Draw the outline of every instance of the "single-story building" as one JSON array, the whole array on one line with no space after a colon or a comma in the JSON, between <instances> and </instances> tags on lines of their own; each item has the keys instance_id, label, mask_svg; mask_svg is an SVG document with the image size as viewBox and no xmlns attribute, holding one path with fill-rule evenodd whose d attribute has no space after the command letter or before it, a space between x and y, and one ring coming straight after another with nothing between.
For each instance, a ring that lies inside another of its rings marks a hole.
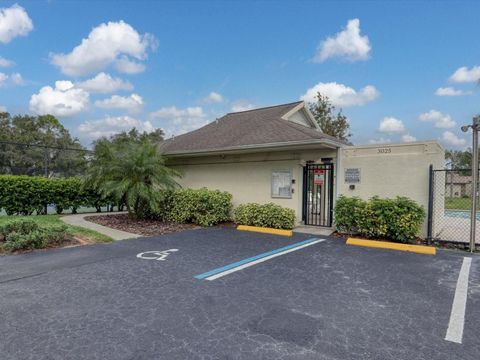
<instances>
[{"instance_id":1,"label":"single-story building","mask_svg":"<svg viewBox=\"0 0 480 360\"><path fill-rule=\"evenodd\" d=\"M473 185L472 180L472 175L462 175L461 173L457 173L453 171L451 171L445 175L446 179L445 184L445 196L452 198L465 197L470 197L472 194Z\"/></svg>"},{"instance_id":2,"label":"single-story building","mask_svg":"<svg viewBox=\"0 0 480 360\"><path fill-rule=\"evenodd\" d=\"M167 156L170 165L181 171L183 175L179 182L183 187L216 189L227 191L233 195L234 206L243 203L254 202L261 203L272 202L295 210L298 224L328 227L333 227L333 209L336 198L342 194L349 196L358 196L366 199L376 195L383 197L407 196L428 208L429 165L433 164L435 168L442 168L444 163L444 152L441 146L435 141L379 145L354 146L323 133L305 103L299 101L291 103L227 114L203 127L185 134L166 140L160 150Z\"/></svg>"}]
</instances>

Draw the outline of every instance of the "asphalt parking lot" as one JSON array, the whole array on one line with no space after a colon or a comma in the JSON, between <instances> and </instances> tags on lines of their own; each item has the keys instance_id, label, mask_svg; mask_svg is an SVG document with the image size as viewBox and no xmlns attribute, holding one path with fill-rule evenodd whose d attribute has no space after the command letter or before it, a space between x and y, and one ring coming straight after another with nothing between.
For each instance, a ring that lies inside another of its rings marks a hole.
<instances>
[{"instance_id":1,"label":"asphalt parking lot","mask_svg":"<svg viewBox=\"0 0 480 360\"><path fill-rule=\"evenodd\" d=\"M296 233L292 238L238 231L228 228L211 228L184 232L158 237L122 241L111 244L36 252L20 255L0 257L0 359L333 359L478 359L480 351L480 258L466 253L440 250L433 256L347 246L341 240ZM465 257L469 258L468 289L463 292L459 285ZM465 322L454 304L461 306L462 295L466 298ZM446 340L448 328L457 341Z\"/></svg>"}]
</instances>

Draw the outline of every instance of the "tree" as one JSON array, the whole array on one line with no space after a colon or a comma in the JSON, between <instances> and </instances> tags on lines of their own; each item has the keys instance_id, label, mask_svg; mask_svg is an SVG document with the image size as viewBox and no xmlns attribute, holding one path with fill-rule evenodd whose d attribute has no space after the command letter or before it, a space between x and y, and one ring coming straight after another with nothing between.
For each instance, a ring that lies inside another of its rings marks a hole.
<instances>
[{"instance_id":1,"label":"tree","mask_svg":"<svg viewBox=\"0 0 480 360\"><path fill-rule=\"evenodd\" d=\"M162 129L157 129L154 131L149 133L145 132L141 133L135 128L132 128L129 132L125 131L115 134L110 137L110 141L119 143L126 142L135 141L139 142L140 141L147 140L156 145L160 144L164 139L164 134Z\"/></svg>"},{"instance_id":2,"label":"tree","mask_svg":"<svg viewBox=\"0 0 480 360\"><path fill-rule=\"evenodd\" d=\"M316 102L309 105L310 110L315 118L322 132L335 137L341 140L348 141L348 138L352 136L349 132L350 125L346 116L342 114L341 108L336 114L335 112L336 108L331 103L328 97L321 94L322 93L317 93Z\"/></svg>"},{"instance_id":3,"label":"tree","mask_svg":"<svg viewBox=\"0 0 480 360\"><path fill-rule=\"evenodd\" d=\"M445 150L445 158L447 162L447 166L452 169L471 169L472 163L472 150L473 149L469 148L465 151L457 150Z\"/></svg>"},{"instance_id":4,"label":"tree","mask_svg":"<svg viewBox=\"0 0 480 360\"><path fill-rule=\"evenodd\" d=\"M86 166L86 151L76 138L72 138L67 129L52 115L37 116L17 115L12 117L9 113L0 113L0 173L4 174L25 175L45 175L45 165L48 165L48 176L71 176L83 173Z\"/></svg>"},{"instance_id":5,"label":"tree","mask_svg":"<svg viewBox=\"0 0 480 360\"><path fill-rule=\"evenodd\" d=\"M179 173L165 165L165 159L158 151L156 142L157 136L144 136L132 130L131 132L113 136L108 139L103 138L95 142L93 157L87 171L86 184L95 187L105 196L112 196L120 203L125 203L130 216L138 218L145 218L156 212L162 196L162 190L171 189L178 186L175 180Z\"/></svg>"}]
</instances>

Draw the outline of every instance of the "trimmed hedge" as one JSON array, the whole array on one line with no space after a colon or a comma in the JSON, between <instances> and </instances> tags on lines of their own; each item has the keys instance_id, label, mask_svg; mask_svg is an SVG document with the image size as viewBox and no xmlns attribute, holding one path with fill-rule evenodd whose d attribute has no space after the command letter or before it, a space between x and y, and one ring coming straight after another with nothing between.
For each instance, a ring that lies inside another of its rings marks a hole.
<instances>
[{"instance_id":1,"label":"trimmed hedge","mask_svg":"<svg viewBox=\"0 0 480 360\"><path fill-rule=\"evenodd\" d=\"M164 221L176 223L193 223L202 226L212 226L222 222L231 221L232 199L232 195L227 192L223 192L218 190L210 190L204 188L200 189L178 189L164 192L163 199L159 207L161 212L152 216L158 218Z\"/></svg>"},{"instance_id":2,"label":"trimmed hedge","mask_svg":"<svg viewBox=\"0 0 480 360\"><path fill-rule=\"evenodd\" d=\"M238 206L235 210L235 221L237 224L254 226L267 227L279 229L293 229L296 219L294 210L282 207L273 203L262 204L252 203L249 203Z\"/></svg>"},{"instance_id":3,"label":"trimmed hedge","mask_svg":"<svg viewBox=\"0 0 480 360\"><path fill-rule=\"evenodd\" d=\"M6 175L0 177L0 209L4 209L8 215L30 215L34 213L43 214L47 205L55 205L58 214L62 213L66 209L71 208L74 213L78 207L85 206L98 208L112 202L104 198L95 190L83 187L81 179L75 177L67 178L52 178Z\"/></svg>"},{"instance_id":4,"label":"trimmed hedge","mask_svg":"<svg viewBox=\"0 0 480 360\"><path fill-rule=\"evenodd\" d=\"M71 239L68 234L66 225L58 225L42 226L32 220L26 219L20 220L11 220L0 227L0 248L5 251L11 252L21 250L29 250L43 248L53 244L60 244Z\"/></svg>"},{"instance_id":5,"label":"trimmed hedge","mask_svg":"<svg viewBox=\"0 0 480 360\"><path fill-rule=\"evenodd\" d=\"M410 243L415 242L416 237L420 230L426 215L424 208L409 198L403 197L398 197L394 199L383 199L374 197L367 201L362 200L358 198L350 198L342 196L337 199L335 210L335 223L338 231L350 234L357 234L369 238L383 238L403 243Z\"/></svg>"}]
</instances>

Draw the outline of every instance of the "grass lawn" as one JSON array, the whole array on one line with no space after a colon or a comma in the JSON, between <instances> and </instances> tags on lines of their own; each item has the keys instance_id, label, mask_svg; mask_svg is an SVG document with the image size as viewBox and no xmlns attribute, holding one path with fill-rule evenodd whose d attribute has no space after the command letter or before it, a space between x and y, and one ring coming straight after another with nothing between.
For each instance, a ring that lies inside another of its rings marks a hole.
<instances>
[{"instance_id":1,"label":"grass lawn","mask_svg":"<svg viewBox=\"0 0 480 360\"><path fill-rule=\"evenodd\" d=\"M469 210L471 206L471 199L469 198L455 198L446 197L445 200L445 209L467 210Z\"/></svg>"},{"instance_id":2,"label":"grass lawn","mask_svg":"<svg viewBox=\"0 0 480 360\"><path fill-rule=\"evenodd\" d=\"M82 238L86 238L92 241L97 242L109 242L114 241L109 237L92 230L66 224L61 220L59 215L35 215L31 216L0 216L0 226L7 222L11 220L22 219L29 219L33 220L41 225L49 225L62 224L67 226L69 233L73 236L77 236Z\"/></svg>"}]
</instances>

